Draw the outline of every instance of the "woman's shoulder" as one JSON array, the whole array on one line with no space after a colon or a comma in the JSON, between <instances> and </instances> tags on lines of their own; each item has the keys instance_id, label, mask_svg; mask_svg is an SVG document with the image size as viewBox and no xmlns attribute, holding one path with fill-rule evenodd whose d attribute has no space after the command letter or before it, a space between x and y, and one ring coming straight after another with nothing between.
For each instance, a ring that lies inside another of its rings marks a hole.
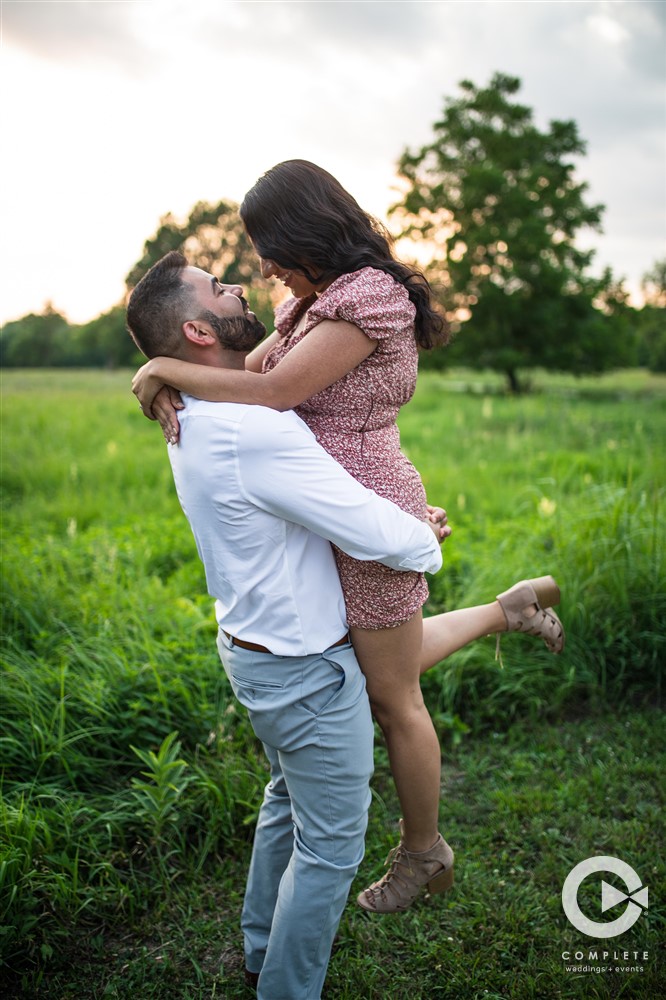
<instances>
[{"instance_id":1,"label":"woman's shoulder","mask_svg":"<svg viewBox=\"0 0 666 1000\"><path fill-rule=\"evenodd\" d=\"M328 288L321 298L329 295L340 298L360 296L386 296L409 297L406 288L389 273L377 268L369 266L353 272L340 275Z\"/></svg>"},{"instance_id":2,"label":"woman's shoulder","mask_svg":"<svg viewBox=\"0 0 666 1000\"><path fill-rule=\"evenodd\" d=\"M345 320L356 325L369 336L379 338L390 336L402 331L406 328L412 330L415 316L415 308L404 285L386 272L373 267L366 267L356 271L341 275L323 292L309 310L309 316L318 322L324 319Z\"/></svg>"}]
</instances>

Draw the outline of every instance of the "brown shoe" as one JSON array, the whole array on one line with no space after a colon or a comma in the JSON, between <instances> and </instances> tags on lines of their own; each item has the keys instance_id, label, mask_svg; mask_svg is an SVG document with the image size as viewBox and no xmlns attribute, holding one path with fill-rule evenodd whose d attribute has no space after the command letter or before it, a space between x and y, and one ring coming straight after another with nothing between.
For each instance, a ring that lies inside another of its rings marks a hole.
<instances>
[{"instance_id":1,"label":"brown shoe","mask_svg":"<svg viewBox=\"0 0 666 1000\"><path fill-rule=\"evenodd\" d=\"M389 853L386 864L391 864L389 871L383 878L358 895L357 903L367 911L379 913L389 913L398 912L409 908L425 885L431 894L446 892L453 885L454 877L453 872L454 852L439 834L434 845L428 851L415 853L407 851L402 844L403 826L402 819L400 823L401 839L400 844Z\"/></svg>"},{"instance_id":2,"label":"brown shoe","mask_svg":"<svg viewBox=\"0 0 666 1000\"><path fill-rule=\"evenodd\" d=\"M564 647L565 638L563 625L551 606L560 602L560 590L552 576L546 576L537 579L521 581L497 597L507 622L507 631L519 631L543 638L549 650L554 653L560 653ZM536 606L536 612L529 616L525 610L532 606Z\"/></svg>"},{"instance_id":3,"label":"brown shoe","mask_svg":"<svg viewBox=\"0 0 666 1000\"><path fill-rule=\"evenodd\" d=\"M259 973L254 973L245 968L244 973L244 981L245 985L255 990L257 989L258 982L259 978Z\"/></svg>"}]
</instances>

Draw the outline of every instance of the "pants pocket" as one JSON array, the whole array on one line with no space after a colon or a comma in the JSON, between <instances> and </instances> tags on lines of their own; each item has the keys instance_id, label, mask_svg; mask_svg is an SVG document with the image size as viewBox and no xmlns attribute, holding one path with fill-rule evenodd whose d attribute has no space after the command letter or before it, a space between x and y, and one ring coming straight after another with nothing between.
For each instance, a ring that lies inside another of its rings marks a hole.
<instances>
[{"instance_id":1,"label":"pants pocket","mask_svg":"<svg viewBox=\"0 0 666 1000\"><path fill-rule=\"evenodd\" d=\"M323 657L316 661L315 667L304 673L300 703L303 709L313 716L318 716L329 707L342 690L346 682L346 674L344 668L338 663Z\"/></svg>"}]
</instances>

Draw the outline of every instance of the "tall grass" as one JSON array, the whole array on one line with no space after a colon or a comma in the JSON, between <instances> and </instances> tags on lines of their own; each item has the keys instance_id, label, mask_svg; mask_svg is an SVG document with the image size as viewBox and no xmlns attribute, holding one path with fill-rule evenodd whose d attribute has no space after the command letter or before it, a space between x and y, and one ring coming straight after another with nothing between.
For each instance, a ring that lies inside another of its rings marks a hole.
<instances>
[{"instance_id":1,"label":"tall grass","mask_svg":"<svg viewBox=\"0 0 666 1000\"><path fill-rule=\"evenodd\" d=\"M561 610L568 636L564 654L555 658L523 636L506 636L501 643L503 669L497 669L486 642L469 646L427 677L425 685L446 711L461 711L473 725L557 711L565 704L599 700L614 704L637 697L660 699L663 695L666 600L664 508L665 468L663 447L666 407L659 380L651 379L652 391L635 391L636 375L616 376L614 399L609 378L594 397L594 383L564 383L516 400L490 391L449 393L449 377L432 375L421 380L414 404L406 409L400 427L404 446L423 475L430 497L446 505L454 531L444 550L445 566L431 586L430 611L488 601L516 580L552 572L562 587Z\"/></svg>"},{"instance_id":2,"label":"tall grass","mask_svg":"<svg viewBox=\"0 0 666 1000\"><path fill-rule=\"evenodd\" d=\"M144 904L146 886L164 884L183 870L168 860L176 851L190 869L201 867L209 853L245 840L255 814L254 793L263 776L263 759L244 717L235 712L214 651L215 625L191 536L175 501L169 467L154 428L142 422L127 387L127 375L53 373L6 375L3 388L3 649L1 754L3 767L3 798L0 833L6 854L0 872L4 911L0 943L9 962L26 958L94 912L95 921L107 914L133 913ZM187 781L180 775L180 794L168 805L169 780L157 774L152 784L142 773L148 754L166 755L176 732L187 754Z\"/></svg>"},{"instance_id":3,"label":"tall grass","mask_svg":"<svg viewBox=\"0 0 666 1000\"><path fill-rule=\"evenodd\" d=\"M135 920L159 896L209 863L245 853L265 772L261 751L243 714L235 709L214 648L215 625L194 543L178 506L160 433L139 416L126 373L38 372L3 375L2 505L3 559L3 646L1 723L2 799L0 814L0 948L10 969L38 968L76 928L94 928L121 918ZM423 375L416 397L400 419L403 444L426 481L429 497L446 505L455 532L445 547L445 568L431 583L430 612L487 600L519 578L553 572L562 586L568 648L556 659L525 636L505 636L500 667L490 640L481 640L429 672L423 685L444 743L459 743L468 731L509 733L514 719L558 717L565 710L658 700L662 695L665 603L663 510L666 383L638 384L636 373L580 384L536 376L537 393L517 400L501 396L492 382L470 382L467 373Z\"/></svg>"}]
</instances>

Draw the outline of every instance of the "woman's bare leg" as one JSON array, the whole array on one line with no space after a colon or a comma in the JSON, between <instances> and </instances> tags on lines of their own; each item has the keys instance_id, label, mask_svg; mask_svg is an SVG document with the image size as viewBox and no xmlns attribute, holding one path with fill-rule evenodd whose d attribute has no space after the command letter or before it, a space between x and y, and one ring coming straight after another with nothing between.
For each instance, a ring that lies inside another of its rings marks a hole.
<instances>
[{"instance_id":1,"label":"woman's bare leg","mask_svg":"<svg viewBox=\"0 0 666 1000\"><path fill-rule=\"evenodd\" d=\"M441 759L439 742L422 696L419 680L420 674L470 642L485 635L507 630L507 621L500 604L496 601L489 604L442 613L423 620L421 611L396 628L376 629L349 628L353 645L365 677L372 711L385 737L393 776L403 815L404 831L402 839L406 850L415 853L429 850L437 840L441 769ZM537 610L535 605L527 605L528 617Z\"/></svg>"},{"instance_id":2,"label":"woman's bare leg","mask_svg":"<svg viewBox=\"0 0 666 1000\"><path fill-rule=\"evenodd\" d=\"M486 635L507 631L507 619L498 600L491 603L447 612L423 619L423 641L420 660L420 673L423 673L472 641ZM537 612L538 604L528 604L523 610L525 617L530 618Z\"/></svg>"},{"instance_id":3,"label":"woman's bare leg","mask_svg":"<svg viewBox=\"0 0 666 1000\"><path fill-rule=\"evenodd\" d=\"M439 742L420 690L419 671L423 641L422 616L420 611L408 621L394 628L368 630L354 627L350 630L355 651L365 678L373 713L385 737L392 771L401 808L404 826L403 841L406 850L413 852L428 851L437 840L441 771L441 756Z\"/></svg>"},{"instance_id":4,"label":"woman's bare leg","mask_svg":"<svg viewBox=\"0 0 666 1000\"><path fill-rule=\"evenodd\" d=\"M507 625L505 616L498 602L494 601L490 604L461 609L432 616L423 620L423 641L420 659L420 670L421 674L470 642L488 634L506 631Z\"/></svg>"}]
</instances>

